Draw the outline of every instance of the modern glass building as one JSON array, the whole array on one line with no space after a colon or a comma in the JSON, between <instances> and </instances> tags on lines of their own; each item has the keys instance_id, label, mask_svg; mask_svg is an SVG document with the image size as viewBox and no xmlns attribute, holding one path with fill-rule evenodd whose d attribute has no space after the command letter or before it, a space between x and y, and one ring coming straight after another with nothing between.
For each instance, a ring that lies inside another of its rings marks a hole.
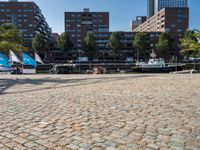
<instances>
[{"instance_id":1,"label":"modern glass building","mask_svg":"<svg viewBox=\"0 0 200 150\"><path fill-rule=\"evenodd\" d=\"M188 7L188 0L147 0L147 14L148 18L152 17L155 13L159 12L161 9L166 8L184 8Z\"/></svg>"},{"instance_id":2,"label":"modern glass building","mask_svg":"<svg viewBox=\"0 0 200 150\"><path fill-rule=\"evenodd\" d=\"M149 18L154 15L154 12L155 0L147 0L147 17Z\"/></svg>"},{"instance_id":3,"label":"modern glass building","mask_svg":"<svg viewBox=\"0 0 200 150\"><path fill-rule=\"evenodd\" d=\"M176 7L180 8L184 8L188 6L188 0L155 0L155 6L154 11L157 12L164 8L172 8Z\"/></svg>"}]
</instances>

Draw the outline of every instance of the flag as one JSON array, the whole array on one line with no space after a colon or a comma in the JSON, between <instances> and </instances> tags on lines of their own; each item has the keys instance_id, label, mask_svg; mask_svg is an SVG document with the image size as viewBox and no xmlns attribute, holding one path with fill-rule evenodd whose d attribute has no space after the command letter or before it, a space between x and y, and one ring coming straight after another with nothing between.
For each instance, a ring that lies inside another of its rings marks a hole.
<instances>
[{"instance_id":1,"label":"flag","mask_svg":"<svg viewBox=\"0 0 200 150\"><path fill-rule=\"evenodd\" d=\"M10 51L10 61L13 62L21 63L22 64L21 60L19 59L15 53L11 50Z\"/></svg>"},{"instance_id":2,"label":"flag","mask_svg":"<svg viewBox=\"0 0 200 150\"><path fill-rule=\"evenodd\" d=\"M40 57L36 52L35 55L35 61L40 63L43 64L44 64Z\"/></svg>"},{"instance_id":3,"label":"flag","mask_svg":"<svg viewBox=\"0 0 200 150\"><path fill-rule=\"evenodd\" d=\"M0 53L0 66L4 67L8 67L6 68L10 67L9 62L9 58L4 55Z\"/></svg>"},{"instance_id":4,"label":"flag","mask_svg":"<svg viewBox=\"0 0 200 150\"><path fill-rule=\"evenodd\" d=\"M37 67L37 62L32 58L28 55L24 53L22 53L22 60L24 64L29 65L36 67Z\"/></svg>"}]
</instances>

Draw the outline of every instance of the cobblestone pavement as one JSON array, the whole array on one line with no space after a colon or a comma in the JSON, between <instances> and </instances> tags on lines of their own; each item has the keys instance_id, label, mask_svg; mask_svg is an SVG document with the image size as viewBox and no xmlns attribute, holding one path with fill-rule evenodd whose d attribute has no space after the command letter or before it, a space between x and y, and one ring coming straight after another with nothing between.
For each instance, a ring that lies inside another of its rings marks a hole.
<instances>
[{"instance_id":1,"label":"cobblestone pavement","mask_svg":"<svg viewBox=\"0 0 200 150\"><path fill-rule=\"evenodd\" d=\"M46 75L20 76L0 76L0 150L7 150L11 149L18 150L43 150L47 149L64 150L77 150L140 150L200 150L200 75L127 75L122 74L118 75Z\"/></svg>"}]
</instances>

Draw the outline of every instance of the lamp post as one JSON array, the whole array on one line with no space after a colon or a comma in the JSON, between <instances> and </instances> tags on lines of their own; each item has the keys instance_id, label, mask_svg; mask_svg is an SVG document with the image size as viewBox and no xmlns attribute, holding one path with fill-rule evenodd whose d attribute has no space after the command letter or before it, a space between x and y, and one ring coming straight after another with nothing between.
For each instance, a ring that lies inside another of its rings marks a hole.
<instances>
[{"instance_id":1,"label":"lamp post","mask_svg":"<svg viewBox=\"0 0 200 150\"><path fill-rule=\"evenodd\" d=\"M103 62L104 64L104 60L105 58L104 59L105 55L105 50L101 50L103 51Z\"/></svg>"},{"instance_id":2,"label":"lamp post","mask_svg":"<svg viewBox=\"0 0 200 150\"><path fill-rule=\"evenodd\" d=\"M79 61L78 59L79 63L79 74L81 72L80 67L80 59L81 49L78 49L79 55Z\"/></svg>"}]
</instances>

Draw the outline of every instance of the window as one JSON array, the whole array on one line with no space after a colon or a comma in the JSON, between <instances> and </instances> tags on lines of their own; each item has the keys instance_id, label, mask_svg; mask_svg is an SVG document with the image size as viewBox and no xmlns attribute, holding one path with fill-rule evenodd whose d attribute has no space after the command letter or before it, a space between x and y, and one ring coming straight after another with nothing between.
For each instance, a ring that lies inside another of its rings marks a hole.
<instances>
[{"instance_id":1,"label":"window","mask_svg":"<svg viewBox=\"0 0 200 150\"><path fill-rule=\"evenodd\" d=\"M22 11L24 12L32 12L32 10L26 9L24 10Z\"/></svg>"},{"instance_id":2,"label":"window","mask_svg":"<svg viewBox=\"0 0 200 150\"><path fill-rule=\"evenodd\" d=\"M101 32L108 32L108 28L98 28L98 31Z\"/></svg>"},{"instance_id":3,"label":"window","mask_svg":"<svg viewBox=\"0 0 200 150\"><path fill-rule=\"evenodd\" d=\"M172 24L171 27L176 27L176 25L174 24Z\"/></svg>"},{"instance_id":4,"label":"window","mask_svg":"<svg viewBox=\"0 0 200 150\"><path fill-rule=\"evenodd\" d=\"M177 32L182 32L182 29L177 29Z\"/></svg>"}]
</instances>

